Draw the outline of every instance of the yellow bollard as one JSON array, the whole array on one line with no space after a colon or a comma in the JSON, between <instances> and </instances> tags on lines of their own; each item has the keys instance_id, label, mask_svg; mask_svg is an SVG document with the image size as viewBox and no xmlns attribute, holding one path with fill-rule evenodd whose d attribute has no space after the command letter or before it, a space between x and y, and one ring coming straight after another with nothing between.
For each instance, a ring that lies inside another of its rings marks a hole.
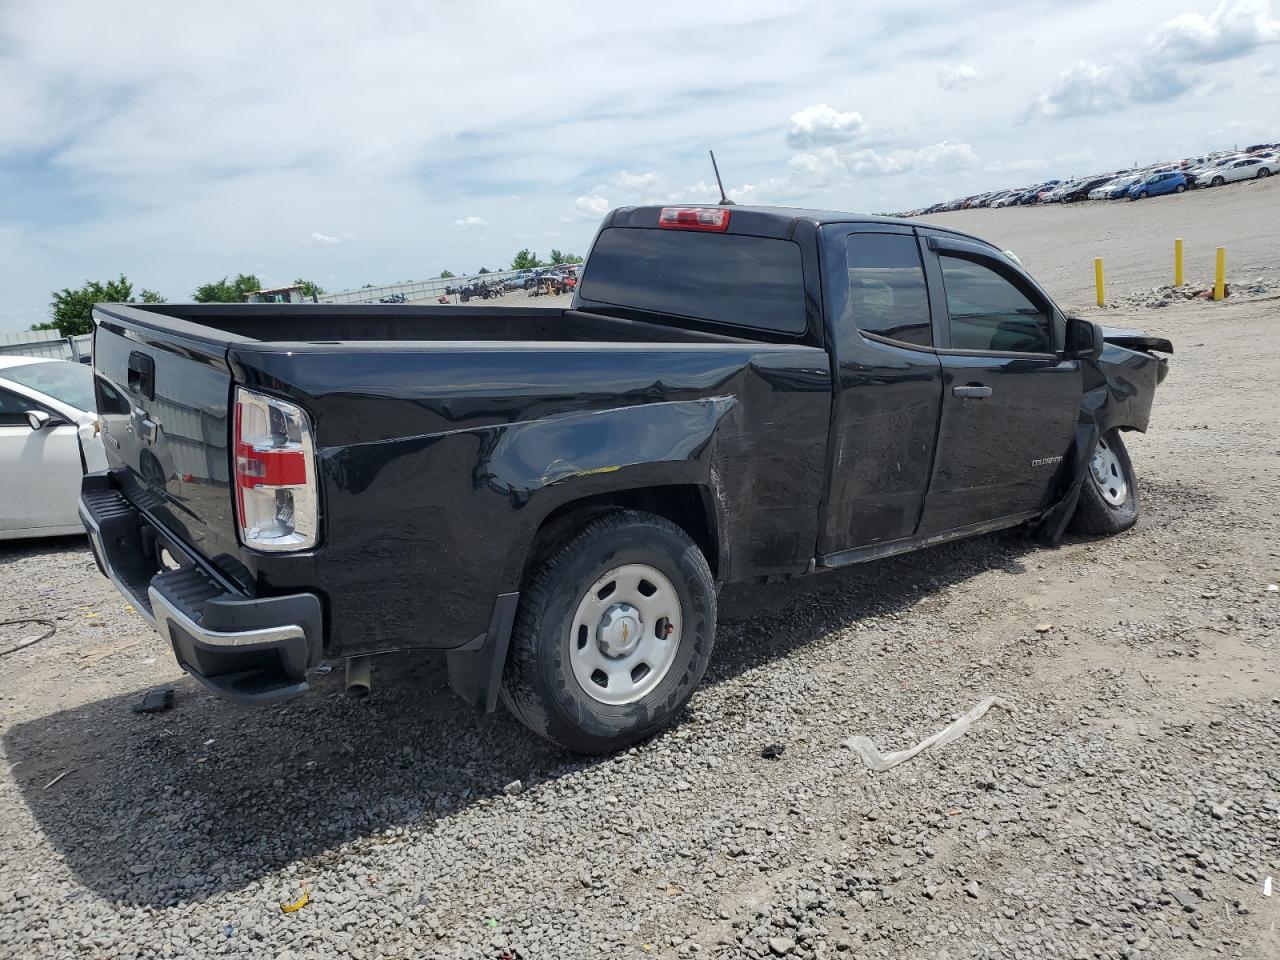
<instances>
[{"instance_id":1,"label":"yellow bollard","mask_svg":"<svg viewBox=\"0 0 1280 960\"><path fill-rule=\"evenodd\" d=\"M1183 260L1183 239L1177 238L1174 243L1174 287L1181 287L1184 283Z\"/></svg>"},{"instance_id":2,"label":"yellow bollard","mask_svg":"<svg viewBox=\"0 0 1280 960\"><path fill-rule=\"evenodd\" d=\"M1214 293L1213 300L1222 300L1225 296L1225 260L1226 258L1225 247L1218 247L1216 253L1216 264Z\"/></svg>"},{"instance_id":3,"label":"yellow bollard","mask_svg":"<svg viewBox=\"0 0 1280 960\"><path fill-rule=\"evenodd\" d=\"M1100 308L1105 304L1104 281L1104 275L1103 262L1101 258L1094 259L1095 273L1095 279L1097 299L1097 304Z\"/></svg>"}]
</instances>

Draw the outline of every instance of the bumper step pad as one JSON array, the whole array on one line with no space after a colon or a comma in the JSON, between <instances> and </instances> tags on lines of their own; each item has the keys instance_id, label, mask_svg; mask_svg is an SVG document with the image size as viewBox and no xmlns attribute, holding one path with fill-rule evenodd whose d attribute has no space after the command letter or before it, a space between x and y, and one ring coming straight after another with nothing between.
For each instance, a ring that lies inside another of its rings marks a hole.
<instances>
[{"instance_id":1,"label":"bumper step pad","mask_svg":"<svg viewBox=\"0 0 1280 960\"><path fill-rule=\"evenodd\" d=\"M251 597L231 592L186 549L181 569L160 570L158 543L175 543L113 486L107 474L91 474L83 481L80 512L91 540L99 568L172 645L180 666L215 694L243 704L263 704L289 699L309 690L305 672L322 657L322 612L318 597L307 593L276 597Z\"/></svg>"}]
</instances>

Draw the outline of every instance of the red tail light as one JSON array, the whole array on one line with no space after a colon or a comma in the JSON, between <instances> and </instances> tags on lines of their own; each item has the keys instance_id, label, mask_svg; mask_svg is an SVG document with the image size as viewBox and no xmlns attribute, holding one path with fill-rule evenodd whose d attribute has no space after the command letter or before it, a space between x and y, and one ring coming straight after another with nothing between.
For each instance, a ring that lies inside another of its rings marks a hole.
<instances>
[{"instance_id":1,"label":"red tail light","mask_svg":"<svg viewBox=\"0 0 1280 960\"><path fill-rule=\"evenodd\" d=\"M661 210L659 220L660 228L712 232L724 232L728 229L730 218L730 211L724 208L714 207L668 207Z\"/></svg>"},{"instance_id":2,"label":"red tail light","mask_svg":"<svg viewBox=\"0 0 1280 960\"><path fill-rule=\"evenodd\" d=\"M308 549L316 544L318 532L318 499L316 491L314 448L309 418L299 406L242 388L237 388L234 421L234 464L237 514L242 543L255 549L277 552Z\"/></svg>"}]
</instances>

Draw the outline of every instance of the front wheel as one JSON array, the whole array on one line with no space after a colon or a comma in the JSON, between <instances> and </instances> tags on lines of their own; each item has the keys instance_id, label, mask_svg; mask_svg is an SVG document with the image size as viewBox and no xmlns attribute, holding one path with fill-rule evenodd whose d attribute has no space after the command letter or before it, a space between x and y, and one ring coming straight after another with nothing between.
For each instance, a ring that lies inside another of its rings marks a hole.
<instances>
[{"instance_id":1,"label":"front wheel","mask_svg":"<svg viewBox=\"0 0 1280 960\"><path fill-rule=\"evenodd\" d=\"M1114 429L1099 439L1082 484L1077 507L1069 526L1073 533L1098 536L1113 535L1128 529L1136 523L1139 511L1138 487L1131 462L1118 429Z\"/></svg>"},{"instance_id":2,"label":"front wheel","mask_svg":"<svg viewBox=\"0 0 1280 960\"><path fill-rule=\"evenodd\" d=\"M1183 185L1178 185L1175 189L1175 193L1181 194L1185 191L1186 187Z\"/></svg>"},{"instance_id":3,"label":"front wheel","mask_svg":"<svg viewBox=\"0 0 1280 960\"><path fill-rule=\"evenodd\" d=\"M1223 185L1225 181L1222 176L1217 176L1211 179L1211 186L1219 186Z\"/></svg>"},{"instance_id":4,"label":"front wheel","mask_svg":"<svg viewBox=\"0 0 1280 960\"><path fill-rule=\"evenodd\" d=\"M1258 170L1256 177L1260 179L1266 177L1270 175L1270 170L1264 167Z\"/></svg>"},{"instance_id":5,"label":"front wheel","mask_svg":"<svg viewBox=\"0 0 1280 960\"><path fill-rule=\"evenodd\" d=\"M637 511L621 511L590 522L534 570L522 594L503 677L502 696L512 714L533 732L558 745L580 753L604 753L622 749L663 728L684 707L705 672L712 649L716 625L716 588L704 555L683 530L663 517Z\"/></svg>"}]
</instances>

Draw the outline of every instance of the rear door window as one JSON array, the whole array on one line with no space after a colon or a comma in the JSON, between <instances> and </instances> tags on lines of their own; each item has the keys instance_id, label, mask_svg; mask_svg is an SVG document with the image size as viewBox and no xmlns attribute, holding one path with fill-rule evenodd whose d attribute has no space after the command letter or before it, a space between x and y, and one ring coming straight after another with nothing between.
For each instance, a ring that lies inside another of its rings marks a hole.
<instances>
[{"instance_id":1,"label":"rear door window","mask_svg":"<svg viewBox=\"0 0 1280 960\"><path fill-rule=\"evenodd\" d=\"M927 288L917 241L912 235L853 233L847 237L847 253L850 307L854 323L861 332L910 346L932 347L932 334Z\"/></svg>"},{"instance_id":2,"label":"rear door window","mask_svg":"<svg viewBox=\"0 0 1280 960\"><path fill-rule=\"evenodd\" d=\"M793 241L740 235L657 229L611 228L602 232L595 243L581 283L581 298L595 303L780 333L799 334L807 329L800 247Z\"/></svg>"},{"instance_id":3,"label":"rear door window","mask_svg":"<svg viewBox=\"0 0 1280 960\"><path fill-rule=\"evenodd\" d=\"M1048 310L1000 273L978 261L945 254L939 257L944 283L952 349L1006 354L1013 353L1053 354L1052 326Z\"/></svg>"}]
</instances>

